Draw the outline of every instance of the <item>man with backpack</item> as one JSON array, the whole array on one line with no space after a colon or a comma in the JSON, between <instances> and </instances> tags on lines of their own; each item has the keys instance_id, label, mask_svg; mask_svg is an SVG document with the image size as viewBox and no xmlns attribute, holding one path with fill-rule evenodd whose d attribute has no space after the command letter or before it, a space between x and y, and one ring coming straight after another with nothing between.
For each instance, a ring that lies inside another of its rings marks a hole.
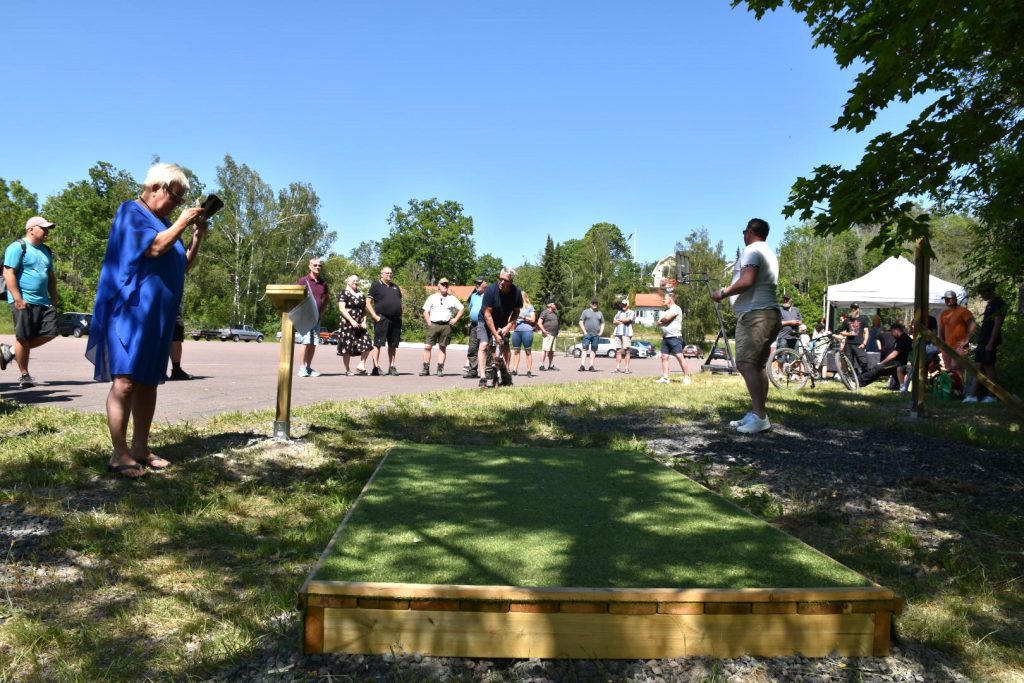
<instances>
[{"instance_id":1,"label":"man with backpack","mask_svg":"<svg viewBox=\"0 0 1024 683\"><path fill-rule=\"evenodd\" d=\"M34 387L36 383L29 372L29 358L31 350L51 341L56 335L56 312L57 292L52 253L44 243L55 224L37 216L27 220L25 237L10 244L4 253L3 274L7 298L12 310L15 332L14 358L21 373L19 384L22 389Z\"/></svg>"}]
</instances>

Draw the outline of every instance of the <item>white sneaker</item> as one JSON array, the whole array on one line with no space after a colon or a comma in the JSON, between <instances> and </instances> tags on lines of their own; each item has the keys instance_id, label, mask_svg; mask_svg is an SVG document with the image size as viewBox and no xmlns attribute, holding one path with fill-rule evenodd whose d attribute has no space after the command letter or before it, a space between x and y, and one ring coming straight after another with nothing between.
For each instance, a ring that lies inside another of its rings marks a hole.
<instances>
[{"instance_id":1,"label":"white sneaker","mask_svg":"<svg viewBox=\"0 0 1024 683\"><path fill-rule=\"evenodd\" d=\"M659 383L670 383L670 379L667 377L662 377L655 382Z\"/></svg>"},{"instance_id":2,"label":"white sneaker","mask_svg":"<svg viewBox=\"0 0 1024 683\"><path fill-rule=\"evenodd\" d=\"M997 403L998 399L992 395L988 395L983 399L979 402L986 404Z\"/></svg>"},{"instance_id":3,"label":"white sneaker","mask_svg":"<svg viewBox=\"0 0 1024 683\"><path fill-rule=\"evenodd\" d=\"M321 376L321 374L310 367L306 370L308 370L308 374L305 376L312 377L317 377Z\"/></svg>"},{"instance_id":4,"label":"white sneaker","mask_svg":"<svg viewBox=\"0 0 1024 683\"><path fill-rule=\"evenodd\" d=\"M309 369L305 367L301 367L297 374L298 374L299 377L310 377L310 371Z\"/></svg>"},{"instance_id":5,"label":"white sneaker","mask_svg":"<svg viewBox=\"0 0 1024 683\"><path fill-rule=\"evenodd\" d=\"M977 403L978 401L977 397L972 395L969 395L963 399L962 403Z\"/></svg>"},{"instance_id":6,"label":"white sneaker","mask_svg":"<svg viewBox=\"0 0 1024 683\"><path fill-rule=\"evenodd\" d=\"M688 385L692 384L692 381L689 375L684 375L682 382L684 385Z\"/></svg>"},{"instance_id":7,"label":"white sneaker","mask_svg":"<svg viewBox=\"0 0 1024 683\"><path fill-rule=\"evenodd\" d=\"M737 429L738 433L751 434L762 432L771 429L771 424L766 415L764 418L759 418L755 415L753 415L752 419L745 424L741 424Z\"/></svg>"},{"instance_id":8,"label":"white sneaker","mask_svg":"<svg viewBox=\"0 0 1024 683\"><path fill-rule=\"evenodd\" d=\"M739 427L747 423L752 419L756 418L756 416L751 410L748 413L738 420L733 420L729 422L729 426L735 428Z\"/></svg>"}]
</instances>

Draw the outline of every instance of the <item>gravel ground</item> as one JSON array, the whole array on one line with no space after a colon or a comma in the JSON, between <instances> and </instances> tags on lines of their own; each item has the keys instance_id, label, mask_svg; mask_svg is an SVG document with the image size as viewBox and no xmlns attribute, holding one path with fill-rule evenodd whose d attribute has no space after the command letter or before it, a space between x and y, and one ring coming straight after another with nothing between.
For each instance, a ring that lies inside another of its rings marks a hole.
<instances>
[{"instance_id":1,"label":"gravel ground","mask_svg":"<svg viewBox=\"0 0 1024 683\"><path fill-rule=\"evenodd\" d=\"M751 437L706 424L688 423L669 429L654 416L648 424L629 428L645 440L660 460L713 487L728 481L734 496L755 495L782 509L775 522L826 552L833 552L834 534L828 530L834 524L909 529L924 548L937 548L951 540L971 537L970 517L945 515L939 501L954 496L964 499L973 513L1024 514L1024 462L1018 453L947 443L919 435L786 422L769 433ZM301 656L297 652L300 629L299 613L287 612L268 624L260 649L245 660L214 674L210 680L285 681L323 680L340 681L673 681L706 680L735 682L800 681L821 683L844 681L968 681L967 676L943 653L908 640L898 641L890 658L807 658L801 657L714 659L698 657L648 661L483 660L424 656L415 652L380 656L346 655ZM0 504L0 543L7 551L1 587L72 580L84 558L69 553L39 558L44 539L58 530L58 522L33 516L11 506ZM98 478L95 490L63 493L72 508L85 509L103 505L105 480ZM909 576L922 576L931 569L907 564ZM36 552L33 564L23 561L26 554Z\"/></svg>"}]
</instances>

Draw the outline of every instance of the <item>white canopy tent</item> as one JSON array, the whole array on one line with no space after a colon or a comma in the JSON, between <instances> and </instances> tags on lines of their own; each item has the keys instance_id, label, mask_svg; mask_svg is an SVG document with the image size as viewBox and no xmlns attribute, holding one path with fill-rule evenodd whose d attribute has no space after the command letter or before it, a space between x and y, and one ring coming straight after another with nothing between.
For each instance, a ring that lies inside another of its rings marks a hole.
<instances>
[{"instance_id":1,"label":"white canopy tent","mask_svg":"<svg viewBox=\"0 0 1024 683\"><path fill-rule=\"evenodd\" d=\"M849 282L828 286L824 310L831 316L834 307L859 303L862 308L901 308L912 307L914 303L915 275L915 265L903 257L890 257L870 272ZM965 304L967 300L966 290L959 285L946 281L934 276L929 276L929 308L942 309L944 305L942 295L949 290L956 292L959 303Z\"/></svg>"}]
</instances>

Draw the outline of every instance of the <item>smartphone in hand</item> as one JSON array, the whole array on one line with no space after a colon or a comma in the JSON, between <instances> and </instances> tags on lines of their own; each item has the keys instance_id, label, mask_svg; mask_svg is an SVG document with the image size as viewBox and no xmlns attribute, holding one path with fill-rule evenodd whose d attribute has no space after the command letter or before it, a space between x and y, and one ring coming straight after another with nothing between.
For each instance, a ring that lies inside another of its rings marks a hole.
<instances>
[{"instance_id":1,"label":"smartphone in hand","mask_svg":"<svg viewBox=\"0 0 1024 683\"><path fill-rule=\"evenodd\" d=\"M200 207L203 209L203 219L208 220L218 211L224 206L223 202L216 194L209 194Z\"/></svg>"}]
</instances>

